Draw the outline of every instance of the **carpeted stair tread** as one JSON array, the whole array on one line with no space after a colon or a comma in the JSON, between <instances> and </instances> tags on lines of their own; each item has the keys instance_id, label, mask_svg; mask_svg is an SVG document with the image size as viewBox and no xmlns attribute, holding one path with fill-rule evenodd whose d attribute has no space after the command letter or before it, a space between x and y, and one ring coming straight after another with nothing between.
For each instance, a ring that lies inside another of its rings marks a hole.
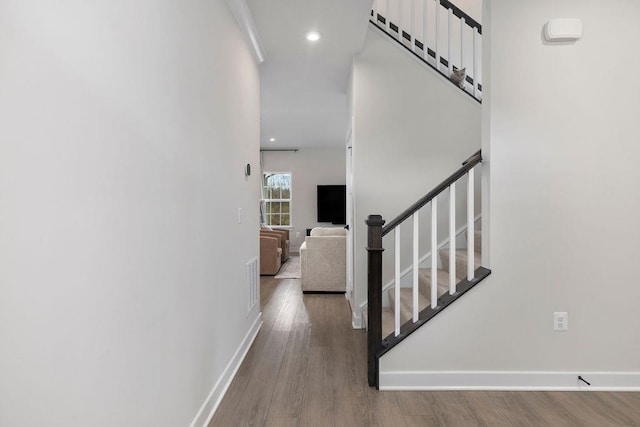
<instances>
[{"instance_id":1,"label":"carpeted stair tread","mask_svg":"<svg viewBox=\"0 0 640 427\"><path fill-rule=\"evenodd\" d=\"M412 288L400 288L400 323L403 324L413 318L413 292ZM430 300L427 296L420 292L418 294L418 301L419 309L422 310L430 305ZM390 302L392 314L393 314L395 305L395 288L391 287L388 291L388 295Z\"/></svg>"},{"instance_id":2,"label":"carpeted stair tread","mask_svg":"<svg viewBox=\"0 0 640 427\"><path fill-rule=\"evenodd\" d=\"M389 308L384 307L382 310L382 337L384 338L389 335L394 333L394 317L393 310Z\"/></svg>"},{"instance_id":3,"label":"carpeted stair tread","mask_svg":"<svg viewBox=\"0 0 640 427\"><path fill-rule=\"evenodd\" d=\"M419 291L430 298L431 290L431 268L419 268ZM442 269L438 269L437 271L438 293L438 297L449 291L449 275L448 271ZM458 282L459 280L455 281Z\"/></svg>"},{"instance_id":4,"label":"carpeted stair tread","mask_svg":"<svg viewBox=\"0 0 640 427\"><path fill-rule=\"evenodd\" d=\"M394 319L393 310L387 307L382 307L382 337L384 338L390 334L394 333ZM368 320L368 309L366 306L362 311L362 321L366 330L368 330L367 318Z\"/></svg>"},{"instance_id":5,"label":"carpeted stair tread","mask_svg":"<svg viewBox=\"0 0 640 427\"><path fill-rule=\"evenodd\" d=\"M456 252L456 278L462 279L466 277L467 267L467 249L457 249ZM443 270L448 271L449 269L449 249L447 248L439 251L440 259L442 264ZM480 266L481 260L481 256L479 252L474 252L474 270Z\"/></svg>"}]
</instances>

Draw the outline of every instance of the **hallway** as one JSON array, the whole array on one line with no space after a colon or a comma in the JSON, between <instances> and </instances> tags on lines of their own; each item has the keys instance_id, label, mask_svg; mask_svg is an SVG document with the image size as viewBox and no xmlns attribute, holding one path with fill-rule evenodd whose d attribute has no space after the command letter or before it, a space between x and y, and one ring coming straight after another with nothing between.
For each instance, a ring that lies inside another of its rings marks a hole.
<instances>
[{"instance_id":1,"label":"hallway","mask_svg":"<svg viewBox=\"0 0 640 427\"><path fill-rule=\"evenodd\" d=\"M211 422L209 427L248 426L368 426L372 425L395 426L540 426L549 425L578 426L640 426L640 393L514 392L379 392L366 385L366 335L364 331L351 329L349 305L343 295L302 295L298 279L277 280L271 277L261 277L261 300L264 324Z\"/></svg>"},{"instance_id":2,"label":"hallway","mask_svg":"<svg viewBox=\"0 0 640 427\"><path fill-rule=\"evenodd\" d=\"M356 403L355 399L362 403L367 396L365 355L366 337L364 331L352 329L350 325L350 312L344 295L303 295L300 290L300 279L277 280L271 277L261 277L261 300L264 324L214 417L210 426L263 425L277 426L302 425L345 425L354 425L367 414L357 412L362 405Z\"/></svg>"}]
</instances>

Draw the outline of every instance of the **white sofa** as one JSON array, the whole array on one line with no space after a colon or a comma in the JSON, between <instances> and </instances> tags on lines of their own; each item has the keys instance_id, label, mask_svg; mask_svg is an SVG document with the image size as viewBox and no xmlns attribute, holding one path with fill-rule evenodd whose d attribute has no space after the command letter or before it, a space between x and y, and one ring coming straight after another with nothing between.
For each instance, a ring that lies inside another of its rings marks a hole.
<instances>
[{"instance_id":1,"label":"white sofa","mask_svg":"<svg viewBox=\"0 0 640 427\"><path fill-rule=\"evenodd\" d=\"M336 228L315 227L300 248L301 266L301 281L302 291L306 293L319 293L323 292L332 293L344 293L346 289L346 230L342 228Z\"/></svg>"}]
</instances>

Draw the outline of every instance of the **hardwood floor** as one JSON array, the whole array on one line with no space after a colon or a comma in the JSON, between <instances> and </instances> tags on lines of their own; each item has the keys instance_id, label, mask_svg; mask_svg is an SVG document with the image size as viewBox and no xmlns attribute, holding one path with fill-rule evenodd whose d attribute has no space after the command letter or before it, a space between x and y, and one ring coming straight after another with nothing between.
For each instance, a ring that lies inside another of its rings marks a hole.
<instances>
[{"instance_id":1,"label":"hardwood floor","mask_svg":"<svg viewBox=\"0 0 640 427\"><path fill-rule=\"evenodd\" d=\"M366 385L366 336L364 331L352 329L348 304L343 295L302 295L298 279L277 280L270 277L261 277L261 300L264 324L211 422L210 427L233 426L430 426L640 426L640 393L562 392L379 392Z\"/></svg>"}]
</instances>

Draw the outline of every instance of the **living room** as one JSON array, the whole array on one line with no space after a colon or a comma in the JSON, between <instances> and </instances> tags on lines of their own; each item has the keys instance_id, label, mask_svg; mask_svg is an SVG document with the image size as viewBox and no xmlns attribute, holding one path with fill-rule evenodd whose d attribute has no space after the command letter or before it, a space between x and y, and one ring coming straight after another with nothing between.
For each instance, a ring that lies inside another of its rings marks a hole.
<instances>
[{"instance_id":1,"label":"living room","mask_svg":"<svg viewBox=\"0 0 640 427\"><path fill-rule=\"evenodd\" d=\"M274 228L285 228L289 230L290 244L290 253L298 256L300 247L305 240L307 230L316 227L322 227L341 226L317 221L317 185L345 185L346 180L345 159L345 150L341 141L334 147L314 147L294 148L289 151L270 151L266 147L261 153L262 173L291 173L291 184L290 225L273 225Z\"/></svg>"}]
</instances>

